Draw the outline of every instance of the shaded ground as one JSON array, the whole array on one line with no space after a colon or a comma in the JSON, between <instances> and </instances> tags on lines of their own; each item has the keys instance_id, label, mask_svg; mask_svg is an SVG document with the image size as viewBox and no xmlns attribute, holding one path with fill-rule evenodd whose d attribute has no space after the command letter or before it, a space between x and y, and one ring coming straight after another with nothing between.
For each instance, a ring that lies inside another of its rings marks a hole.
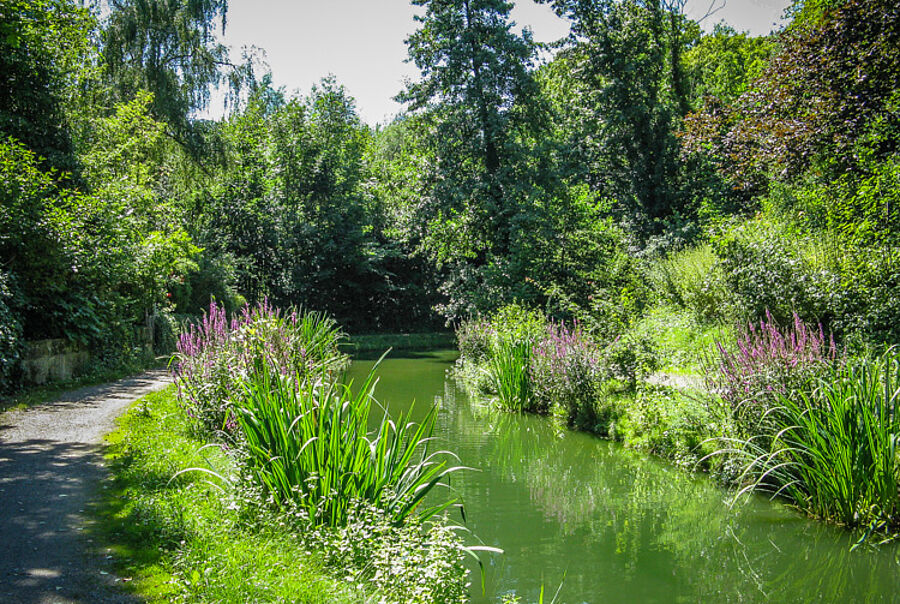
<instances>
[{"instance_id":1,"label":"shaded ground","mask_svg":"<svg viewBox=\"0 0 900 604\"><path fill-rule=\"evenodd\" d=\"M64 394L57 401L0 415L0 601L25 603L130 602L135 600L118 592L109 563L84 534L84 510L96 494L105 473L101 442L103 436L114 428L114 421L136 399L171 382L164 370L155 370L107 385L85 388Z\"/></svg>"}]
</instances>

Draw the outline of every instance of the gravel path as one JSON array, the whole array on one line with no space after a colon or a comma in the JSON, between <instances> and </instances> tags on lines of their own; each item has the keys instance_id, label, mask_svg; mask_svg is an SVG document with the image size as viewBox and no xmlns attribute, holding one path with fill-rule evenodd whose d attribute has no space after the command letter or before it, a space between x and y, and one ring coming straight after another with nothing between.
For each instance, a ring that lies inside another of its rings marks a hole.
<instances>
[{"instance_id":1,"label":"gravel path","mask_svg":"<svg viewBox=\"0 0 900 604\"><path fill-rule=\"evenodd\" d=\"M114 602L135 602L133 598L116 591L109 561L83 534L85 523L84 511L98 491L106 472L103 464L102 437L114 428L114 421L136 399L171 382L165 371L157 370L106 385L81 389L61 396L58 400L21 411L10 411L0 416L0 602L33 603Z\"/></svg>"}]
</instances>

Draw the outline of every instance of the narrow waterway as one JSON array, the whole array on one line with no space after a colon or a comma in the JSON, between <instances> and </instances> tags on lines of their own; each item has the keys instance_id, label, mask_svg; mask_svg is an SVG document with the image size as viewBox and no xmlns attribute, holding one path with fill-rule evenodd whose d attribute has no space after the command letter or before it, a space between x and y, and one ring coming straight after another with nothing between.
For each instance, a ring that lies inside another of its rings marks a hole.
<instances>
[{"instance_id":1,"label":"narrow waterway","mask_svg":"<svg viewBox=\"0 0 900 604\"><path fill-rule=\"evenodd\" d=\"M900 550L896 547L862 548L850 553L853 537L845 531L806 519L761 497L753 497L729 507L728 494L703 477L692 476L662 461L588 435L560 430L545 418L499 413L468 399L446 375L456 356L452 350L417 354L393 355L381 362L376 396L393 414L413 406L418 420L432 404L440 406L436 431L441 447L457 452L463 465L479 469L454 475L453 485L463 500L469 527L485 544L503 549L505 554L485 556L484 594L478 572L473 572L473 602L499 602L504 594L516 594L525 602L537 602L542 583L547 603L560 587L558 602L891 602L900 600ZM350 377L363 380L374 361L354 361Z\"/></svg>"}]
</instances>

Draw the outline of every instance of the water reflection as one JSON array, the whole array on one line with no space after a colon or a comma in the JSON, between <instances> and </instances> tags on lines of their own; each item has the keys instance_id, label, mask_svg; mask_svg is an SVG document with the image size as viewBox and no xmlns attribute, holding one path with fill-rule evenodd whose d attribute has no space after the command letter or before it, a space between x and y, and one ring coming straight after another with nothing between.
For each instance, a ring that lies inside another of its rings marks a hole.
<instances>
[{"instance_id":1,"label":"water reflection","mask_svg":"<svg viewBox=\"0 0 900 604\"><path fill-rule=\"evenodd\" d=\"M387 359L380 368L379 396L393 412L408 407L413 400L439 403L438 436L469 466L480 468L481 472L456 475L454 486L463 495L471 529L486 543L504 549L506 554L490 559L485 595L473 593L474 601L498 601L501 594L515 592L528 602L537 600L542 582L551 593L564 578L562 602L832 601L875 602L894 601L900 575L896 547L849 552L854 537L838 529L804 519L778 505L757 497L730 509L726 494L706 478L687 475L681 470L647 456L583 434L562 431L545 419L494 412L490 407L471 402L443 375L453 357L441 354L412 359ZM369 363L358 363L350 372L365 372Z\"/></svg>"}]
</instances>

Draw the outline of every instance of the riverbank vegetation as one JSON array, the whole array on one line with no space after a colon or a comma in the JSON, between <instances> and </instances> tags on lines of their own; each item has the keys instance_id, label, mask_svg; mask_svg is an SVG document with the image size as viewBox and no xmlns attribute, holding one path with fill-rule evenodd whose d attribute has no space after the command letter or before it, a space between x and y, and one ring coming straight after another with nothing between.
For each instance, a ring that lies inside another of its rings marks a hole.
<instances>
[{"instance_id":1,"label":"riverbank vegetation","mask_svg":"<svg viewBox=\"0 0 900 604\"><path fill-rule=\"evenodd\" d=\"M465 372L507 408L552 413L568 426L608 435L693 466L698 464L739 485L769 490L816 515L883 532L896 531L896 458L885 452L894 435L893 353L882 351L900 338L898 219L900 180L900 10L893 0L795 0L782 30L757 38L722 25L707 29L687 17L684 1L606 0L541 0L570 23L570 34L547 53L511 21L512 3L486 0L413 0L421 18L407 42L410 61L422 74L397 92L405 111L376 128L361 121L351 92L330 76L302 95L279 89L259 55L231 56L217 36L226 23L227 2L116 0L102 13L69 0L6 0L0 11L0 239L0 390L19 389L24 341L57 336L81 342L111 366L132 361L147 330L161 352L174 348L178 317L196 320L211 303L239 318L223 334L263 319L239 316L244 304L318 309L353 333L430 331L442 325L458 328ZM297 349L308 328L270 310L244 347L210 337L210 366L184 362L180 388L199 426L234 435L279 418L262 410L266 396L357 400L340 389L303 393L279 377L287 368L297 383L308 383L307 363L330 363L330 377L344 360L329 338ZM254 467L250 450L245 461L278 507L307 469ZM221 119L199 118L216 87L230 102ZM823 476L834 456L853 461L842 476ZM385 429L385 455L405 455L388 444L407 434ZM235 388L230 369L239 366L253 389ZM354 432L335 417L334 439Z\"/></svg>"},{"instance_id":2,"label":"riverbank vegetation","mask_svg":"<svg viewBox=\"0 0 900 604\"><path fill-rule=\"evenodd\" d=\"M368 601L439 602L462 601L468 586L464 558L478 549L464 546L458 527L450 526L443 512L458 504L445 485L448 475L458 470L451 453L430 450L434 412L419 424L389 416L374 399L375 377L372 372L364 384L344 384L341 377L346 358L337 348L343 335L332 320L313 312L283 314L263 304L228 319L223 307L212 305L203 322L181 336L175 362L176 386L138 402L111 439L116 484L102 508L108 524L104 534L122 558L122 570L139 577L138 591L166 600L363 602Z\"/></svg>"},{"instance_id":3,"label":"riverbank vegetation","mask_svg":"<svg viewBox=\"0 0 900 604\"><path fill-rule=\"evenodd\" d=\"M507 307L490 317L463 323L459 333L461 355L455 374L474 396L492 398L500 408L513 412L551 413L568 427L609 437L673 460L689 469L704 469L742 493L754 490L768 492L815 516L892 539L898 528L900 464L896 453L900 360L895 349L849 357L821 327L809 327L795 313L792 325L781 327L770 314L759 323L736 329L732 341L717 341L706 353L702 376L654 374L658 365L639 338L629 332L610 341L577 325L572 327L518 307Z\"/></svg>"}]
</instances>

